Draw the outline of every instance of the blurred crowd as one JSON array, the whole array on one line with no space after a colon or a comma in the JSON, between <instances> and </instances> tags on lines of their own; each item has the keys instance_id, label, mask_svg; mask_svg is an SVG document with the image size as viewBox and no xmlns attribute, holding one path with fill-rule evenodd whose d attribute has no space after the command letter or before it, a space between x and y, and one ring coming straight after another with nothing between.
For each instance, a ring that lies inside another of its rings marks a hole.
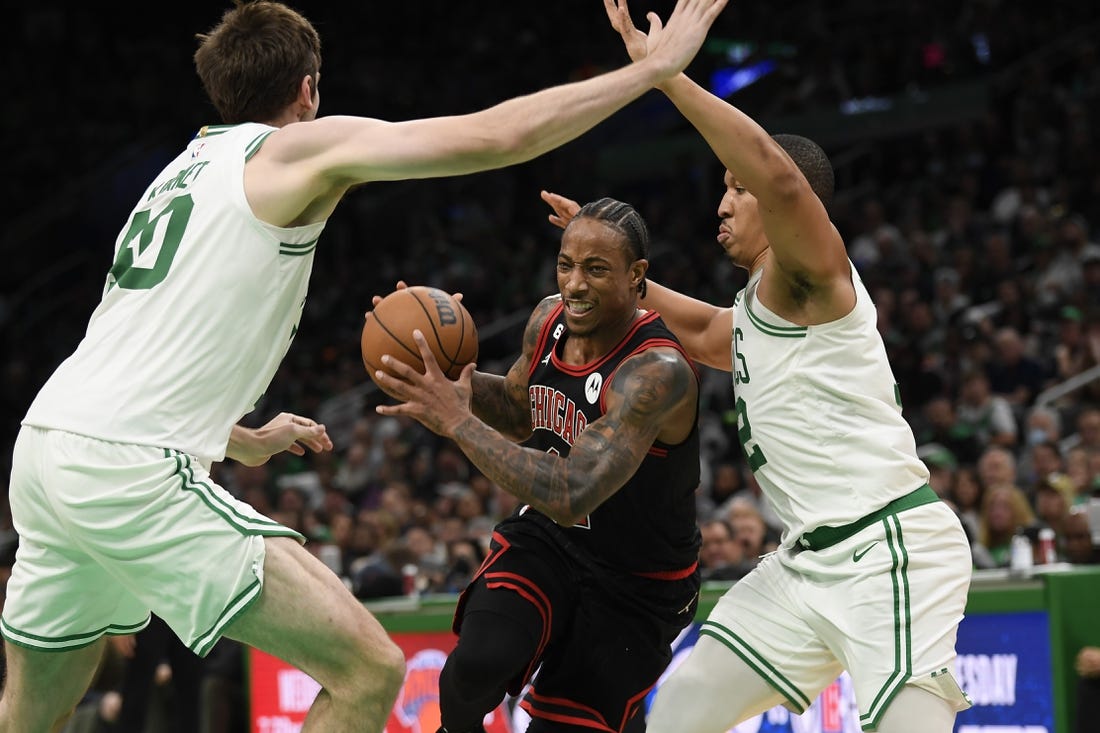
<instances>
[{"instance_id":1,"label":"blurred crowd","mask_svg":"<svg viewBox=\"0 0 1100 733\"><path fill-rule=\"evenodd\" d=\"M1009 567L1013 536L1028 537L1036 562L1097 563L1100 522L1089 522L1089 501L1100 489L1100 35L1075 33L1098 22L1089 2L1027 7L993 0L847 3L794 2L785 10L739 5L715 36L746 39L759 55L782 38L779 72L747 91L749 113L812 115L853 99L902 93L966 78L988 79L986 114L969 121L881 138L868 155L829 150L845 166L831 214L879 310L879 324L932 486L964 518L977 568ZM359 332L372 295L387 293L398 279L460 292L483 333L482 368L506 369L520 344L517 327L542 295L552 291L557 235L537 194L543 187L583 201L607 194L631 203L645 216L653 233L652 278L711 302L728 304L744 281L713 241L722 172L704 149L678 157L674 164L620 180L599 174L600 152L612 145L659 146L660 138L641 134L657 101L639 103L576 143L530 164L470 177L367 187L351 195L326 229L298 337L270 389L246 422L258 425L282 410L318 417L346 415L331 427L337 450L301 458L286 454L254 469L229 461L214 466L218 482L271 517L306 534L309 546L363 600L403 594L458 593L481 563L493 524L516 509L516 501L473 468L458 450L413 422L377 416L357 348ZM39 67L41 105L11 111L22 144L7 157L13 165L72 171L81 187L58 217L46 216L26 178L9 177L7 196L24 213L14 229L37 249L81 237L82 246L61 247L36 278L18 269L0 298L2 478L19 420L38 386L76 343L99 293L116 231L145 177L199 125L209 121L190 67L190 34L162 43L113 25L86 9L43 6L25 11L19 31L29 46L98 59L95 74L125 76L129 85L102 92L86 86L87 67L52 76ZM471 110L518 93L622 63L622 52L593 9L544 13L498 4L444 27L427 22L438 2L389 7L383 24L355 23L364 8L291 2L316 19L326 42L323 112L369 114L392 119ZM162 719L155 730L239 731L242 689L240 649L225 640L202 662L172 653L176 643L156 623L138 636L113 640L102 674L74 731L96 731L149 702L151 721L171 696L195 696L196 722ZM697 492L705 578L736 581L779 541L777 523L740 454L728 375L703 369L704 476ZM4 501L0 505L0 568L10 567L17 541ZM410 52L399 27L429 34ZM1040 530L1054 530L1053 556L1040 551ZM701 62L711 69L731 60L713 48ZM76 123L65 120L65 101L82 105ZM40 124L43 108L59 121L57 129ZM136 145L135 130L157 131ZM29 244L4 238L6 251Z\"/></svg>"}]
</instances>

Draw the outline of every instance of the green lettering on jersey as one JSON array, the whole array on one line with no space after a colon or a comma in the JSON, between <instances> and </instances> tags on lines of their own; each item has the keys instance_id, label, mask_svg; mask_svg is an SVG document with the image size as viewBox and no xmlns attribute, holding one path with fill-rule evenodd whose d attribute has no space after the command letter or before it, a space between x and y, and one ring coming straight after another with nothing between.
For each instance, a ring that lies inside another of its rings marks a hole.
<instances>
[{"instance_id":1,"label":"green lettering on jersey","mask_svg":"<svg viewBox=\"0 0 1100 733\"><path fill-rule=\"evenodd\" d=\"M136 212L124 237L115 261L109 273L109 285L131 290L148 289L162 282L167 275L177 251L193 209L193 199L188 193L171 199L163 210L152 218L148 209ZM135 266L136 262L153 243L160 243L156 259L151 267Z\"/></svg>"},{"instance_id":2,"label":"green lettering on jersey","mask_svg":"<svg viewBox=\"0 0 1100 733\"><path fill-rule=\"evenodd\" d=\"M734 366L734 384L749 383L750 379L747 363L739 348L739 342L743 340L743 331L739 328L735 328L733 342L734 346L733 349L735 363Z\"/></svg>"},{"instance_id":3,"label":"green lettering on jersey","mask_svg":"<svg viewBox=\"0 0 1100 733\"><path fill-rule=\"evenodd\" d=\"M743 398L738 397L736 401L736 407L740 424L738 428L738 437L748 461L750 469L754 472L767 463L767 459L759 445L755 444L750 448L749 444L752 439L752 433L747 411L747 404Z\"/></svg>"}]
</instances>

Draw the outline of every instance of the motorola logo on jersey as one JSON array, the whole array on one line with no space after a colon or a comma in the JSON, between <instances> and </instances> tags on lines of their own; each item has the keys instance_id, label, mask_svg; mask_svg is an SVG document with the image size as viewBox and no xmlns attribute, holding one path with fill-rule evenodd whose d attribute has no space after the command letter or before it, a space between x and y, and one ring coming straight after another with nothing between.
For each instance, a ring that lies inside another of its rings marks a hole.
<instances>
[{"instance_id":1,"label":"motorola logo on jersey","mask_svg":"<svg viewBox=\"0 0 1100 733\"><path fill-rule=\"evenodd\" d=\"M599 398L602 386L603 379L599 372L591 373L585 383L585 396L590 404L595 404Z\"/></svg>"},{"instance_id":2,"label":"motorola logo on jersey","mask_svg":"<svg viewBox=\"0 0 1100 733\"><path fill-rule=\"evenodd\" d=\"M571 446L577 437L587 426L587 417L577 406L575 402L556 389L543 385L531 385L529 389L533 430L545 429L550 430Z\"/></svg>"}]
</instances>

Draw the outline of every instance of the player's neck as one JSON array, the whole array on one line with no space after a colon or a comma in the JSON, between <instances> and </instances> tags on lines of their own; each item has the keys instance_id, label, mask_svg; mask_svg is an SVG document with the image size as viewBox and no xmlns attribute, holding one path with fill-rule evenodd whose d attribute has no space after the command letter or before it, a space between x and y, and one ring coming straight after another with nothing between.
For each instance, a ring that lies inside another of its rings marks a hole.
<instances>
[{"instance_id":1,"label":"player's neck","mask_svg":"<svg viewBox=\"0 0 1100 733\"><path fill-rule=\"evenodd\" d=\"M606 355L619 345L630 331L636 321L647 312L636 307L628 317L617 323L602 324L594 332L579 334L570 332L566 335L561 355L564 362L574 366L580 366L594 362Z\"/></svg>"}]
</instances>

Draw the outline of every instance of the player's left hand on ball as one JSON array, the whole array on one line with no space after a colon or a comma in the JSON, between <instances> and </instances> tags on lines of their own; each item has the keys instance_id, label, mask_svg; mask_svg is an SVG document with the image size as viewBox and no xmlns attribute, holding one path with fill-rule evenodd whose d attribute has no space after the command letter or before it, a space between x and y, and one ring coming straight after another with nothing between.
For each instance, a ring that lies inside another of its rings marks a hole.
<instances>
[{"instance_id":1,"label":"player's left hand on ball","mask_svg":"<svg viewBox=\"0 0 1100 733\"><path fill-rule=\"evenodd\" d=\"M372 307L377 307L378 305L385 296L376 294L372 296ZM398 280L395 286L394 291L407 289L407 283L403 280ZM365 313L363 317L367 317Z\"/></svg>"},{"instance_id":2,"label":"player's left hand on ball","mask_svg":"<svg viewBox=\"0 0 1100 733\"><path fill-rule=\"evenodd\" d=\"M385 296L376 294L372 296L372 307L377 307L378 305ZM395 291L407 289L407 283L403 280L399 280L396 284L394 290ZM457 301L461 302L462 298L462 293L451 293L452 297ZM366 312L363 317L366 317Z\"/></svg>"}]
</instances>

